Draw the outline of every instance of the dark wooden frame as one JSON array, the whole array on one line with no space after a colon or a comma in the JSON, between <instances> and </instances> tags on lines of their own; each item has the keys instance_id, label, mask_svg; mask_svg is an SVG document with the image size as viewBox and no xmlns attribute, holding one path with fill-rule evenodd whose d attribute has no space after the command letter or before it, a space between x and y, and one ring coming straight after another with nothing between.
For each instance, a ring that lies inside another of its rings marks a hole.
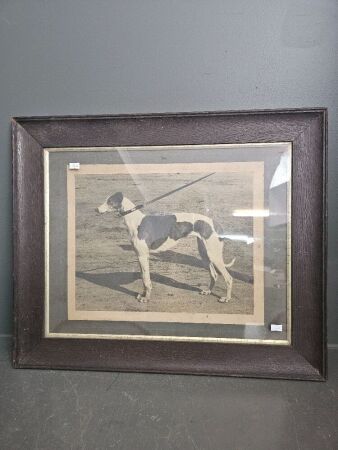
<instances>
[{"instance_id":1,"label":"dark wooden frame","mask_svg":"<svg viewBox=\"0 0 338 450\"><path fill-rule=\"evenodd\" d=\"M80 369L222 375L317 380L325 380L327 371L326 340L326 186L327 110L322 108L296 110L220 112L77 117L38 117L13 119L14 172L13 177L14 199L14 313L15 333L13 364L18 368ZM44 200L43 177L43 147L123 146L276 142L291 141L293 147L292 225L292 346L282 346L185 342L47 338L43 338L44 304Z\"/></svg>"}]
</instances>

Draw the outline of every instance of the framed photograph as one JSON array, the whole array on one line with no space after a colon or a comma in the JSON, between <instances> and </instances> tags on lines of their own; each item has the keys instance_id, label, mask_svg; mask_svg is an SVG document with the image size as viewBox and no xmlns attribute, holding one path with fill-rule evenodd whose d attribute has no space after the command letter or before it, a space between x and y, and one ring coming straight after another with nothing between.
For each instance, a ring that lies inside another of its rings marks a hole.
<instances>
[{"instance_id":1,"label":"framed photograph","mask_svg":"<svg viewBox=\"0 0 338 450\"><path fill-rule=\"evenodd\" d=\"M14 181L14 237L15 341L13 357L15 367L50 368L180 373L323 380L326 376L325 278L326 274L326 109L294 110L76 117L13 118Z\"/></svg>"}]
</instances>

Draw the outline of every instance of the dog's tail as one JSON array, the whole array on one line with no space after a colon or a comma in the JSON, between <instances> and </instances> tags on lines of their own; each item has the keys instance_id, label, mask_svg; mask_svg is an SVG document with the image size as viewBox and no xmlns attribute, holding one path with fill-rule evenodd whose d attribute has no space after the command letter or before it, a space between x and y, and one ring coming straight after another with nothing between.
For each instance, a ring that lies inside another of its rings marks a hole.
<instances>
[{"instance_id":1,"label":"dog's tail","mask_svg":"<svg viewBox=\"0 0 338 450\"><path fill-rule=\"evenodd\" d=\"M229 268L233 266L235 262L236 258L235 256L230 263L226 264L225 265L226 268Z\"/></svg>"}]
</instances>

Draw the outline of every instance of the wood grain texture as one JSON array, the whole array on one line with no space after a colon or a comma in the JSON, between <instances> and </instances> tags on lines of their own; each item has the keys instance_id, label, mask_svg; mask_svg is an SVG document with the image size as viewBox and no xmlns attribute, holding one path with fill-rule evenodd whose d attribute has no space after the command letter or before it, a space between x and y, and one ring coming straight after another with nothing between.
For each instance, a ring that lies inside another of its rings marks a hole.
<instances>
[{"instance_id":1,"label":"wood grain texture","mask_svg":"<svg viewBox=\"0 0 338 450\"><path fill-rule=\"evenodd\" d=\"M15 333L14 367L23 367L185 373L318 380L326 379L326 213L326 142L327 114L324 108L304 110L260 111L167 114L151 115L56 118L20 118L13 121L14 179L14 237ZM75 339L43 339L44 263L43 234L43 147L165 145L269 142L291 141L293 145L292 232L292 347L260 345L188 343L184 342L118 341Z\"/></svg>"},{"instance_id":2,"label":"wood grain texture","mask_svg":"<svg viewBox=\"0 0 338 450\"><path fill-rule=\"evenodd\" d=\"M40 342L42 335L43 301L44 279L44 240L43 236L44 228L43 193L43 155L42 148L27 132L20 124L13 122L13 146L14 150L13 159L14 172L13 177L13 203L14 267L13 273L14 277L14 322L15 344L13 356L15 360L33 349Z\"/></svg>"}]
</instances>

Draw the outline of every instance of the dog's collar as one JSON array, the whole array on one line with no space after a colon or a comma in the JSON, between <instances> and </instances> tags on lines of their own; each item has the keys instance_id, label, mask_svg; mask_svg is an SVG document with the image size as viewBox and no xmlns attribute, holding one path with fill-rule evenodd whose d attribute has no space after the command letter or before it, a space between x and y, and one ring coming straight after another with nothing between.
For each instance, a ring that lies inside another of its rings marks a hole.
<instances>
[{"instance_id":1,"label":"dog's collar","mask_svg":"<svg viewBox=\"0 0 338 450\"><path fill-rule=\"evenodd\" d=\"M126 211L120 211L120 215L123 216L125 216L131 213L136 211L137 210L141 209L145 206L143 204L139 204L141 205L138 205Z\"/></svg>"}]
</instances>

